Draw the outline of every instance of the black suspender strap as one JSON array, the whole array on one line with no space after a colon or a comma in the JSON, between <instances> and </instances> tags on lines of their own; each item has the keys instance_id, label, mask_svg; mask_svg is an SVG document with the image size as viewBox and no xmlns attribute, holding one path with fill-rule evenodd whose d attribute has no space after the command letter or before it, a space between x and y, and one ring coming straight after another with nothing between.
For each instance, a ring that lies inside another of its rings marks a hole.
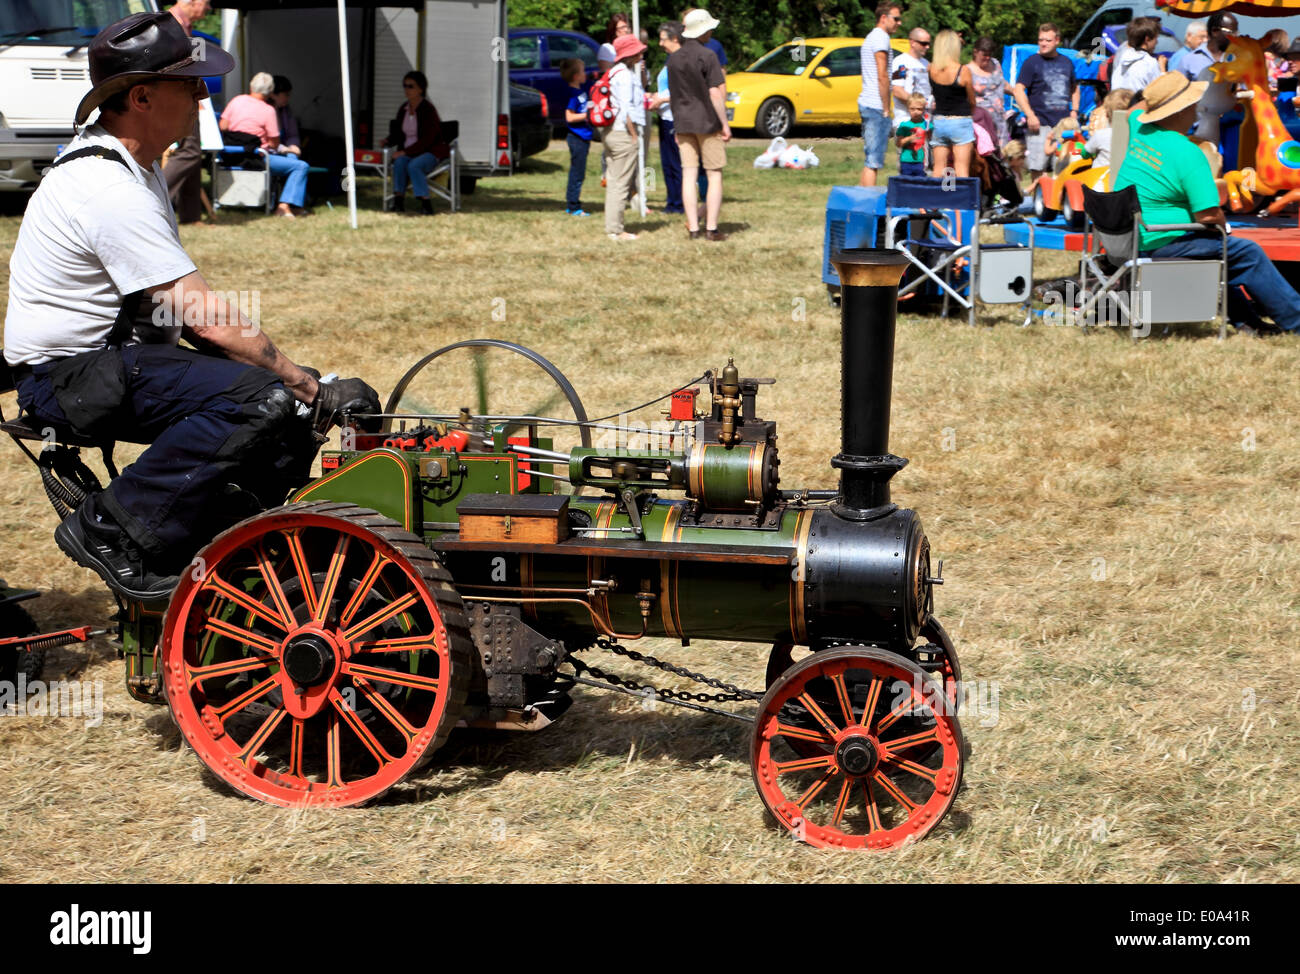
<instances>
[{"instance_id":1,"label":"black suspender strap","mask_svg":"<svg viewBox=\"0 0 1300 974\"><path fill-rule=\"evenodd\" d=\"M94 145L63 154L52 163L50 170L80 158L93 157L112 160L117 162L130 171L130 166L115 150L102 146Z\"/></svg>"},{"instance_id":2,"label":"black suspender strap","mask_svg":"<svg viewBox=\"0 0 1300 974\"><path fill-rule=\"evenodd\" d=\"M140 291L126 295L110 332L107 343L107 347L119 347L127 342L132 336L134 321L144 297L144 292ZM116 150L98 145L87 147L64 153L49 167L52 169L77 159L91 157L111 160L120 164L130 172L131 167Z\"/></svg>"}]
</instances>

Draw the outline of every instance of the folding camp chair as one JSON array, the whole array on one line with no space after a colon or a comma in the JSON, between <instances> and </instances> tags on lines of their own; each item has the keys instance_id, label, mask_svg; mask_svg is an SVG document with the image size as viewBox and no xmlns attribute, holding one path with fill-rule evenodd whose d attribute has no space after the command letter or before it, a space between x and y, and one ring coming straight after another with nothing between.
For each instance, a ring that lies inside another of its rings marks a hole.
<instances>
[{"instance_id":1,"label":"folding camp chair","mask_svg":"<svg viewBox=\"0 0 1300 974\"><path fill-rule=\"evenodd\" d=\"M450 151L447 159L440 160L427 178L431 194L447 201L451 212L458 212L461 206L460 179L460 159L458 143L459 126L457 120L442 120L441 125L442 136L449 142ZM386 211L390 210L393 198L389 190L392 168L392 148L385 147L380 150L356 150L354 154L354 166L371 168L379 171L383 179L382 208ZM446 185L441 185L440 181L445 175Z\"/></svg>"},{"instance_id":2,"label":"folding camp chair","mask_svg":"<svg viewBox=\"0 0 1300 974\"><path fill-rule=\"evenodd\" d=\"M952 301L966 309L970 326L976 323L976 301L991 304L1006 303L1024 305L1024 325L1029 324L1033 277L1033 224L1029 226L1029 245L981 243L980 227L1024 221L1018 213L983 209L981 180L973 177L943 178L892 176L886 188L886 246L900 250L921 274L899 289L902 297L929 283L937 287L943 298L942 314L946 317ZM961 261L968 262L968 270L961 270Z\"/></svg>"},{"instance_id":3,"label":"folding camp chair","mask_svg":"<svg viewBox=\"0 0 1300 974\"><path fill-rule=\"evenodd\" d=\"M1226 228L1195 223L1150 225L1143 222L1135 186L1128 186L1116 192L1101 193L1084 186L1085 231L1086 251L1080 261L1080 305L1075 314L1083 326L1097 313L1102 299L1106 297L1105 320L1111 322L1114 309L1134 339L1148 335L1151 325L1220 320L1219 338L1226 336L1226 271L1228 244ZM1216 231L1222 239L1222 257L1218 260L1182 258L1140 258L1140 231ZM1090 281L1094 281L1095 292L1089 292Z\"/></svg>"}]
</instances>

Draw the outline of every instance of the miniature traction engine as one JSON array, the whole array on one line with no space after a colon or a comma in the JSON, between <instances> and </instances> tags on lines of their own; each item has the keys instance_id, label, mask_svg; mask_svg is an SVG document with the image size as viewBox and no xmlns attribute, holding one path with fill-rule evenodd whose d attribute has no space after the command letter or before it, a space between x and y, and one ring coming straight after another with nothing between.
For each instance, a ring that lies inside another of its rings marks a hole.
<instances>
[{"instance_id":1,"label":"miniature traction engine","mask_svg":"<svg viewBox=\"0 0 1300 974\"><path fill-rule=\"evenodd\" d=\"M946 814L960 788L964 744L955 713L961 673L953 644L933 614L932 554L918 515L890 499L890 480L907 462L888 449L897 291L906 260L893 251L849 250L834 255L842 283L842 439L837 490L781 490L776 425L756 413L760 379L744 377L733 363L707 377L711 401L700 413L690 388L670 390L675 431L668 450L591 447L591 422L568 381L538 353L494 339L460 343L426 357L398 384L376 433L344 426L341 449L322 454L322 475L295 493L290 503L237 523L202 549L165 606L124 604L119 627L132 695L165 704L202 762L239 792L280 806L355 805L375 799L430 760L455 727L539 732L562 719L576 684L642 695L752 723L750 761L760 799L778 823L817 847L886 848L922 837ZM551 375L577 419L454 409L397 413L406 386L424 366L450 349L468 347L517 352ZM767 647L766 690L747 691L626 648L641 638L748 641ZM611 654L697 680L717 693L682 693L611 675L599 667ZM558 430L580 433L583 446L556 449Z\"/></svg>"}]
</instances>

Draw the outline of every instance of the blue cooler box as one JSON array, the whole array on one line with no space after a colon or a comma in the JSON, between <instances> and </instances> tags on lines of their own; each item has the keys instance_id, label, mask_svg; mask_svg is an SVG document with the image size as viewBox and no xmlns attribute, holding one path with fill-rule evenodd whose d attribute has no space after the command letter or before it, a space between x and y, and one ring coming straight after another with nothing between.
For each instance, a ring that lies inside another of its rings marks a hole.
<instances>
[{"instance_id":1,"label":"blue cooler box","mask_svg":"<svg viewBox=\"0 0 1300 974\"><path fill-rule=\"evenodd\" d=\"M886 191L884 186L866 188L854 186L836 186L831 188L826 210L823 263L823 282L832 288L839 289L840 281L830 260L832 253L839 249L883 246L885 235Z\"/></svg>"}]
</instances>

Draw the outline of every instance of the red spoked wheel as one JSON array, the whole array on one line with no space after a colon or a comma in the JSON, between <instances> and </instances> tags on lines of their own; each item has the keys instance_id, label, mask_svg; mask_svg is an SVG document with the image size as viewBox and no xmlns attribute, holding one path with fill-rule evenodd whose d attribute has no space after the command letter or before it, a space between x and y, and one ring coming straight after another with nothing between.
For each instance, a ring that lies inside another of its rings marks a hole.
<instances>
[{"instance_id":1,"label":"red spoked wheel","mask_svg":"<svg viewBox=\"0 0 1300 974\"><path fill-rule=\"evenodd\" d=\"M964 749L960 727L940 687L912 662L885 650L854 647L819 652L795 664L770 688L760 704L751 749L751 767L760 797L779 823L816 847L887 849L922 838L946 815L960 786Z\"/></svg>"},{"instance_id":2,"label":"red spoked wheel","mask_svg":"<svg viewBox=\"0 0 1300 974\"><path fill-rule=\"evenodd\" d=\"M960 694L961 668L952 640L935 617L931 615L921 627L920 636L930 645L937 647L939 651L925 661L925 672L935 679L940 679L953 714L960 712ZM807 648L786 642L774 643L770 652L766 672L766 686L770 688L779 678L797 662L807 658L811 651ZM789 743L802 758L827 753L829 747L817 741L795 739ZM926 754L936 745L931 745Z\"/></svg>"},{"instance_id":3,"label":"red spoked wheel","mask_svg":"<svg viewBox=\"0 0 1300 974\"><path fill-rule=\"evenodd\" d=\"M430 549L391 519L349 504L320 502L289 505L252 518L224 532L204 549L173 595L164 625L162 659L168 704L183 734L208 768L245 795L282 806L349 806L376 799L426 760L454 727L465 698L471 646L462 603Z\"/></svg>"}]
</instances>

